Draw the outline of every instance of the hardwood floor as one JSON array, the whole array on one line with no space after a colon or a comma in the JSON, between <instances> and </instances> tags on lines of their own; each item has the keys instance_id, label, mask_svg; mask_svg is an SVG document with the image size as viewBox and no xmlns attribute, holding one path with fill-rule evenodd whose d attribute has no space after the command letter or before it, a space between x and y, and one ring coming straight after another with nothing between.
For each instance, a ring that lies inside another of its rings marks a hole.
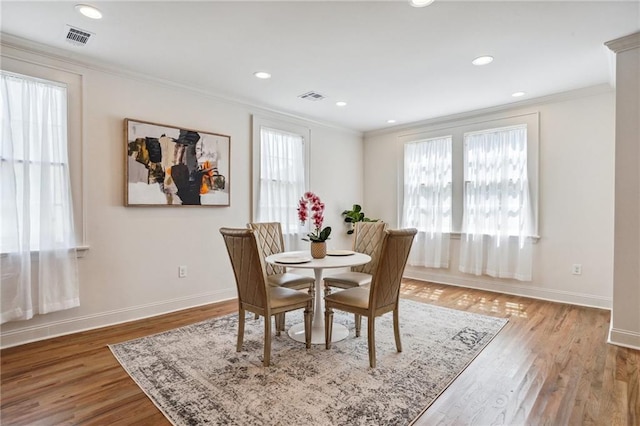
<instances>
[{"instance_id":1,"label":"hardwood floor","mask_svg":"<svg viewBox=\"0 0 640 426\"><path fill-rule=\"evenodd\" d=\"M640 425L640 352L606 344L610 314L606 311L405 279L402 288L402 297L435 305L500 317L509 317L509 323L471 364L417 421L415 425ZM0 422L4 425L170 425L165 418L118 364L106 345L136 338L237 311L237 304L233 301L196 308L162 316L1 350L1 401Z\"/></svg>"}]
</instances>

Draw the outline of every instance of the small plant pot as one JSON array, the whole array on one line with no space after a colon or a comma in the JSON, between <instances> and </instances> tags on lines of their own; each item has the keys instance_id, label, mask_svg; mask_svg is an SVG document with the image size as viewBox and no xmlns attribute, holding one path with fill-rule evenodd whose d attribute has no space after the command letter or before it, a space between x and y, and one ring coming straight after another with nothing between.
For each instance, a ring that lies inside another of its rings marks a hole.
<instances>
[{"instance_id":1,"label":"small plant pot","mask_svg":"<svg viewBox=\"0 0 640 426\"><path fill-rule=\"evenodd\" d=\"M314 258L319 259L326 257L326 253L327 249L326 246L326 242L311 242L310 249L311 256Z\"/></svg>"}]
</instances>

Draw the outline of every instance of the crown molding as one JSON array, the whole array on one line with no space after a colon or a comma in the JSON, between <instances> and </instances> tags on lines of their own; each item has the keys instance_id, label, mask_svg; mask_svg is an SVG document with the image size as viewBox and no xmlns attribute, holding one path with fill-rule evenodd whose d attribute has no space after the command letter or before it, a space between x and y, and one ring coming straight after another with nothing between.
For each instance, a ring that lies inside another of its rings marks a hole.
<instances>
[{"instance_id":1,"label":"crown molding","mask_svg":"<svg viewBox=\"0 0 640 426\"><path fill-rule=\"evenodd\" d=\"M617 54L631 49L640 48L640 31L614 40L606 42L605 45L610 49Z\"/></svg>"},{"instance_id":2,"label":"crown molding","mask_svg":"<svg viewBox=\"0 0 640 426\"><path fill-rule=\"evenodd\" d=\"M145 74L121 68L105 62L89 58L58 48L46 45L23 38L0 32L0 54L18 60L26 60L22 57L14 55L6 51L7 48L33 55L61 64L56 67L69 71L68 67L73 67L73 72L82 73L75 68L78 67L131 79L189 92L235 106L240 106L246 108L252 113L276 115L315 125L334 129L362 137L363 132L336 124L322 121L306 116L279 110L263 105L253 103L249 100L230 97L211 91L169 80L149 76ZM45 66L51 66L51 64L32 59L30 62Z\"/></svg>"},{"instance_id":3,"label":"crown molding","mask_svg":"<svg viewBox=\"0 0 640 426\"><path fill-rule=\"evenodd\" d=\"M405 132L411 130L444 126L450 123L457 123L461 121L472 120L479 118L486 119L487 116L498 115L506 113L512 114L516 110L518 115L534 112L531 109L544 104L554 103L613 92L615 88L610 84L605 83L597 85L573 90L501 105L445 116L427 119L405 124L399 126L389 127L364 133L365 138L388 134Z\"/></svg>"}]
</instances>

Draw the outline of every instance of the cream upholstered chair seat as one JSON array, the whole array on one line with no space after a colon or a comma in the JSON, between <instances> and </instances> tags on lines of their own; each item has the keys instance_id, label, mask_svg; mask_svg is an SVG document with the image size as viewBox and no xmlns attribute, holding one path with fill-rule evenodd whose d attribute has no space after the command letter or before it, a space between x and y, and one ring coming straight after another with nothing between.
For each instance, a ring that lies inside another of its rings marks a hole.
<instances>
[{"instance_id":1,"label":"cream upholstered chair seat","mask_svg":"<svg viewBox=\"0 0 640 426\"><path fill-rule=\"evenodd\" d=\"M327 350L331 348L331 341L333 318L333 310L336 309L356 314L356 337L360 336L360 324L362 316L366 316L368 321L368 345L370 366L374 369L376 365L375 344L375 318L389 312L393 312L394 333L397 351L402 351L399 327L399 293L402 276L417 229L390 230L385 231L378 264L373 272L370 287L354 287L325 296L325 341Z\"/></svg>"},{"instance_id":2,"label":"cream upholstered chair seat","mask_svg":"<svg viewBox=\"0 0 640 426\"><path fill-rule=\"evenodd\" d=\"M328 295L330 287L334 287L346 289L366 285L371 282L371 275L377 265L383 239L387 224L383 222L356 222L354 229L354 237L353 250L362 253L369 255L372 259L369 263L352 267L350 271L329 275L324 278L325 290Z\"/></svg>"},{"instance_id":3,"label":"cream upholstered chair seat","mask_svg":"<svg viewBox=\"0 0 640 426\"><path fill-rule=\"evenodd\" d=\"M315 282L313 278L306 276L293 273L285 272L267 276L268 281L270 285L274 286L297 289L308 289Z\"/></svg>"},{"instance_id":4,"label":"cream upholstered chair seat","mask_svg":"<svg viewBox=\"0 0 640 426\"><path fill-rule=\"evenodd\" d=\"M339 292L339 296L337 297L334 295L331 299L336 305L339 304L365 310L369 307L369 301L370 293L369 288L355 287L346 291Z\"/></svg>"},{"instance_id":5,"label":"cream upholstered chair seat","mask_svg":"<svg viewBox=\"0 0 640 426\"><path fill-rule=\"evenodd\" d=\"M327 276L325 279L325 285L329 285L334 287L343 288L347 288L363 286L369 284L370 284L372 278L371 274L360 272L350 271L345 272Z\"/></svg>"},{"instance_id":6,"label":"cream upholstered chair seat","mask_svg":"<svg viewBox=\"0 0 640 426\"><path fill-rule=\"evenodd\" d=\"M270 306L273 311L280 308L286 307L292 304L296 304L302 302L306 303L308 299L308 295L302 292L297 291L293 291L289 289L281 287L276 287L270 286L269 290L270 296Z\"/></svg>"},{"instance_id":7,"label":"cream upholstered chair seat","mask_svg":"<svg viewBox=\"0 0 640 426\"><path fill-rule=\"evenodd\" d=\"M270 365L271 343L271 317L276 315L276 324L285 312L300 309L304 309L306 347L309 348L311 343L311 320L312 298L308 293L282 287L271 286L267 281L265 263L258 248L257 240L253 230L249 229L220 228L220 232L224 239L231 262L237 287L239 308L238 337L236 351L240 352L243 344L245 317L246 310L264 317L264 348L263 363L265 367Z\"/></svg>"}]
</instances>

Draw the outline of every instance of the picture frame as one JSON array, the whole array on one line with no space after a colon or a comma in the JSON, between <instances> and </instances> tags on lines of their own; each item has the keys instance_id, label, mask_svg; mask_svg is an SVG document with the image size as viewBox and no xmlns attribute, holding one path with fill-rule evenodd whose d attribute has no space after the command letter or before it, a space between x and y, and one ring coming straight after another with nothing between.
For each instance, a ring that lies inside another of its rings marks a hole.
<instances>
[{"instance_id":1,"label":"picture frame","mask_svg":"<svg viewBox=\"0 0 640 426\"><path fill-rule=\"evenodd\" d=\"M124 123L125 145L125 175L124 202L125 206L230 206L230 159L231 137L227 135L161 124L135 119L125 118Z\"/></svg>"}]
</instances>

